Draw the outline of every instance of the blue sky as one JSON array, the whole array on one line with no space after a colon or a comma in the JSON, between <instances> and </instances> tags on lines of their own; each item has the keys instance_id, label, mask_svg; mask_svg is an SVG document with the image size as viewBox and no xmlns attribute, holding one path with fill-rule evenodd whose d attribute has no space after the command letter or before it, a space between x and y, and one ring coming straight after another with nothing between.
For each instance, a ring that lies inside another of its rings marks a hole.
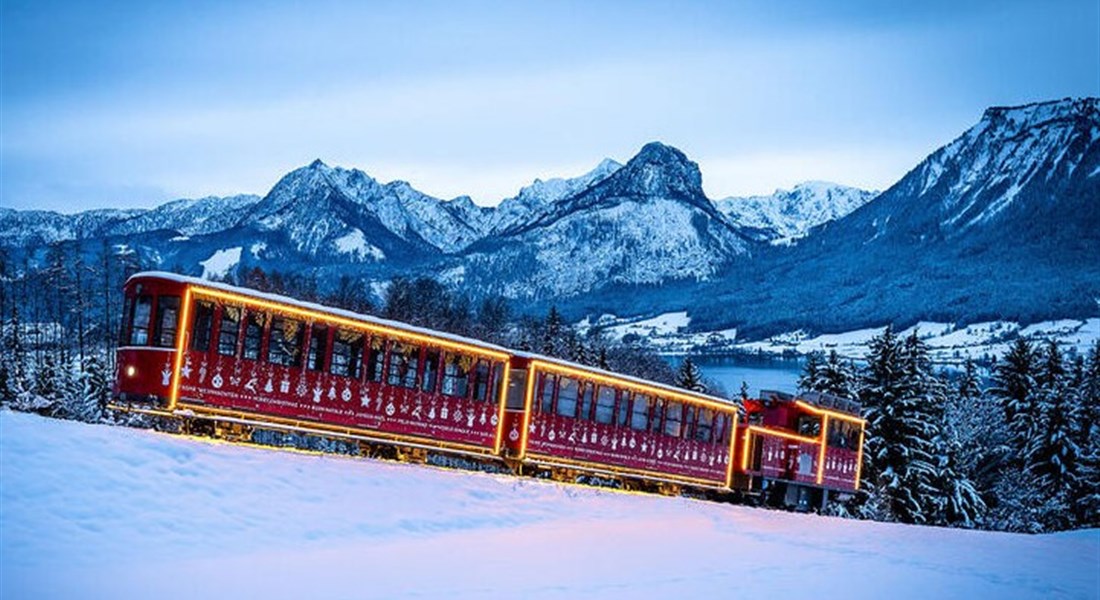
<instances>
[{"instance_id":1,"label":"blue sky","mask_svg":"<svg viewBox=\"0 0 1100 600\"><path fill-rule=\"evenodd\" d=\"M702 167L705 189L712 198L765 192L813 178L882 189L979 119L985 107L1100 93L1100 4L1096 0L1036 2L997 1L853 2L278 2L0 2L1 122L0 206L71 211L95 207L151 206L173 198L265 192L286 172L315 159L362 169L381 180L403 179L440 198L469 193L480 204L494 204L534 178L578 175L608 156L624 162L646 142L657 139L681 148Z\"/></svg>"}]
</instances>

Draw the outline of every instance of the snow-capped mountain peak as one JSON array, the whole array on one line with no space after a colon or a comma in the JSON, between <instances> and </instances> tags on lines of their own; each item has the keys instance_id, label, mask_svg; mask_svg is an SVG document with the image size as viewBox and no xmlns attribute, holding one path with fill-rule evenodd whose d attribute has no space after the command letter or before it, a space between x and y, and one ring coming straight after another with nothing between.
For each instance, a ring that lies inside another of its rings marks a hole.
<instances>
[{"instance_id":1,"label":"snow-capped mountain peak","mask_svg":"<svg viewBox=\"0 0 1100 600\"><path fill-rule=\"evenodd\" d=\"M594 169L578 177L566 178L535 179L531 184L522 188L516 196L504 200L489 214L486 232L500 232L521 224L533 221L545 215L554 203L577 194L601 181L622 168L621 164L609 158L604 158Z\"/></svg>"},{"instance_id":2,"label":"snow-capped mountain peak","mask_svg":"<svg viewBox=\"0 0 1100 600\"><path fill-rule=\"evenodd\" d=\"M716 201L716 206L732 223L749 231L757 239L775 244L786 243L806 236L812 228L847 215L876 196L876 192L824 181L807 181L796 185L790 190L779 189L768 196L731 197Z\"/></svg>"},{"instance_id":3,"label":"snow-capped mountain peak","mask_svg":"<svg viewBox=\"0 0 1100 600\"><path fill-rule=\"evenodd\" d=\"M987 109L978 123L948 145L937 150L866 208L863 241L893 236L906 239L933 240L984 230L999 222L1019 226L1021 235L1040 235L1039 221L1096 212L1096 193L1100 172L1100 98L1082 98ZM1050 223L1053 234L1066 234L1088 219L1066 219L1060 224Z\"/></svg>"}]
</instances>

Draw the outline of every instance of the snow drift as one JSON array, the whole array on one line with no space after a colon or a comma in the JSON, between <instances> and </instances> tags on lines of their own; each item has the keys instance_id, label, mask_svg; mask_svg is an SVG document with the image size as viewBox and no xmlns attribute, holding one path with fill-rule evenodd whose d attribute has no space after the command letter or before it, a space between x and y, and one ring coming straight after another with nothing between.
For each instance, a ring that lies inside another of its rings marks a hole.
<instances>
[{"instance_id":1,"label":"snow drift","mask_svg":"<svg viewBox=\"0 0 1100 600\"><path fill-rule=\"evenodd\" d=\"M608 598L731 597L747 594L770 597L919 598L933 597L1002 598L1096 596L1100 590L1100 530L1033 536L861 522L555 484L534 480L325 455L243 447L140 430L78 424L0 410L0 596L7 598L310 598L439 597Z\"/></svg>"}]
</instances>

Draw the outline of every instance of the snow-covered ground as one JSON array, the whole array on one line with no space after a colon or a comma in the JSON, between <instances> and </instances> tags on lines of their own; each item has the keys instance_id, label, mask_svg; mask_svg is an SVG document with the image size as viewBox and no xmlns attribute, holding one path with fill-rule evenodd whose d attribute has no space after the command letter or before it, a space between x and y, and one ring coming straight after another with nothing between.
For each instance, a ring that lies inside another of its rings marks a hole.
<instances>
[{"instance_id":1,"label":"snow-covered ground","mask_svg":"<svg viewBox=\"0 0 1100 600\"><path fill-rule=\"evenodd\" d=\"M1084 598L1100 596L1100 530L1033 536L870 523L564 485L527 479L325 455L243 447L140 430L78 424L0 410L0 596L6 599L117 598L691 598L772 597L855 598Z\"/></svg>"},{"instance_id":2,"label":"snow-covered ground","mask_svg":"<svg viewBox=\"0 0 1100 600\"><path fill-rule=\"evenodd\" d=\"M764 340L739 340L736 329L708 332L685 332L691 320L687 312L673 312L641 320L624 319L605 314L592 326L586 319L577 325L583 330L596 325L616 342L629 334L634 334L646 340L661 353L678 354L698 352L703 349L708 352L759 352L778 355L793 352L800 354L835 351L842 356L857 359L864 358L869 340L882 332L882 327L812 336L800 331L773 336ZM1067 319L1038 323L1022 327L1014 322L989 322L959 326L944 323L922 322L901 332L905 337L915 330L929 347L933 360L939 363L960 363L967 357L977 358L1002 356L1017 338L1021 336L1037 342L1054 339L1065 349L1072 349L1082 356L1086 355L1100 337L1100 317L1083 320Z\"/></svg>"}]
</instances>

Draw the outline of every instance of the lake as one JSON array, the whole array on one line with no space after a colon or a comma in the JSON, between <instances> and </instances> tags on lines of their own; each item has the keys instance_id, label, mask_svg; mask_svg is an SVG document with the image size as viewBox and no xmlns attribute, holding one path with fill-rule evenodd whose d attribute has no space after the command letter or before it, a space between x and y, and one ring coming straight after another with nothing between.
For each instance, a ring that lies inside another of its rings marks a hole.
<instances>
[{"instance_id":1,"label":"lake","mask_svg":"<svg viewBox=\"0 0 1100 600\"><path fill-rule=\"evenodd\" d=\"M740 392L742 382L747 383L750 396L758 398L760 390L765 389L794 393L797 389L798 380L804 363L797 359L758 359L739 357L733 358L711 357L693 357L703 375L723 386L728 395L735 396ZM674 366L678 368L682 358L678 357L672 359Z\"/></svg>"}]
</instances>

